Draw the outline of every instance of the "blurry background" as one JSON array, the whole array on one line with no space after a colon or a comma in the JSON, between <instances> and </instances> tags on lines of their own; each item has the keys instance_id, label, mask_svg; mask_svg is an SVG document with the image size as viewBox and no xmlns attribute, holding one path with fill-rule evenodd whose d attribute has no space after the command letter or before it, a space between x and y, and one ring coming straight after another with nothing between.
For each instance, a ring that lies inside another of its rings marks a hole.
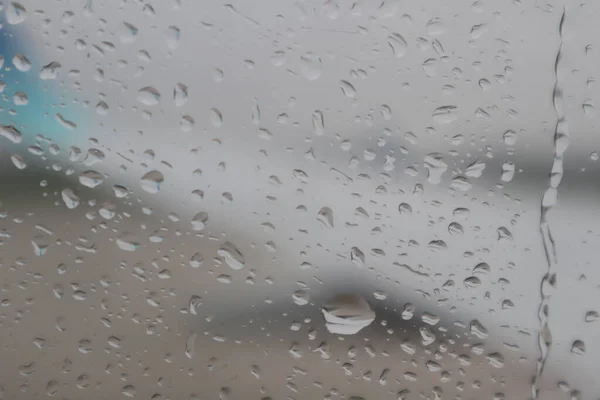
<instances>
[{"instance_id":1,"label":"blurry background","mask_svg":"<svg viewBox=\"0 0 600 400\"><path fill-rule=\"evenodd\" d=\"M2 94L0 153L0 399L64 398L217 399L540 399L598 399L600 385L595 378L600 369L597 253L599 146L595 102L600 93L596 83L599 4L552 1L317 1L201 2L190 0L34 0L3 3L0 35ZM337 293L364 297L377 318L354 336L329 334L320 309ZM551 237L544 241L552 257L547 258L540 223L544 191L550 201L558 186L558 202L545 202ZM551 341L547 355L540 351L540 342Z\"/></svg>"}]
</instances>

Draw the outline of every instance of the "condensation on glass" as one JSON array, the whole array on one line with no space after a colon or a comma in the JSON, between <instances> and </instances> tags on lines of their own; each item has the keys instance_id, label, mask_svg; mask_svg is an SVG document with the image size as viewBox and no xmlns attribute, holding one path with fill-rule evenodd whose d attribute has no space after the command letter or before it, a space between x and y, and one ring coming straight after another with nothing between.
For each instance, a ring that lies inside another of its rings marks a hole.
<instances>
[{"instance_id":1,"label":"condensation on glass","mask_svg":"<svg viewBox=\"0 0 600 400\"><path fill-rule=\"evenodd\" d=\"M2 2L0 40L0 399L292 399L360 400L441 399L598 399L600 363L600 273L597 267L600 190L596 180L600 175L596 76L600 59L600 3L589 1L298 0L239 2L181 0L25 0Z\"/></svg>"}]
</instances>

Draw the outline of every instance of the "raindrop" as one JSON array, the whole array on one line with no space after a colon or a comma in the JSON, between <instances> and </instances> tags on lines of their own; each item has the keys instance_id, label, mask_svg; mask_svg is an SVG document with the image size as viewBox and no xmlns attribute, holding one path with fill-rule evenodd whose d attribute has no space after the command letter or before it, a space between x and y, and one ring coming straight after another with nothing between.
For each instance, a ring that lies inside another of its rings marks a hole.
<instances>
[{"instance_id":1,"label":"raindrop","mask_svg":"<svg viewBox=\"0 0 600 400\"><path fill-rule=\"evenodd\" d=\"M488 332L486 328L476 319L475 319L470 322L469 329L470 327L470 333L480 339L484 339L488 336Z\"/></svg>"},{"instance_id":2,"label":"raindrop","mask_svg":"<svg viewBox=\"0 0 600 400\"><path fill-rule=\"evenodd\" d=\"M411 214L412 212L412 207L407 203L400 203L398 207L398 210L401 215L404 214Z\"/></svg>"},{"instance_id":3,"label":"raindrop","mask_svg":"<svg viewBox=\"0 0 600 400\"><path fill-rule=\"evenodd\" d=\"M301 306L305 305L309 303L309 295L307 291L305 290L299 289L301 290L297 290L292 294L292 298L295 304Z\"/></svg>"},{"instance_id":4,"label":"raindrop","mask_svg":"<svg viewBox=\"0 0 600 400\"><path fill-rule=\"evenodd\" d=\"M321 58L313 53L307 53L300 57L300 67L302 74L307 80L311 81L315 81L321 76L322 72L322 63Z\"/></svg>"},{"instance_id":5,"label":"raindrop","mask_svg":"<svg viewBox=\"0 0 600 400\"><path fill-rule=\"evenodd\" d=\"M185 85L181 83L177 83L175 86L173 96L175 104L178 107L182 107L187 102L188 98L188 87Z\"/></svg>"},{"instance_id":6,"label":"raindrop","mask_svg":"<svg viewBox=\"0 0 600 400\"><path fill-rule=\"evenodd\" d=\"M448 169L448 165L444 161L442 153L429 153L424 160L424 165L427 170L427 174L428 182L432 184L436 184L440 183L443 173Z\"/></svg>"},{"instance_id":7,"label":"raindrop","mask_svg":"<svg viewBox=\"0 0 600 400\"><path fill-rule=\"evenodd\" d=\"M518 136L515 130L507 130L503 135L504 143L509 146L512 146L516 144L517 138Z\"/></svg>"},{"instance_id":8,"label":"raindrop","mask_svg":"<svg viewBox=\"0 0 600 400\"><path fill-rule=\"evenodd\" d=\"M333 212L331 208L327 207L322 207L324 208L321 208L317 215L317 219L321 224L322 227L327 228L333 228L334 226L333 216Z\"/></svg>"},{"instance_id":9,"label":"raindrop","mask_svg":"<svg viewBox=\"0 0 600 400\"><path fill-rule=\"evenodd\" d=\"M467 191L471 189L472 185L470 181L465 177L461 176L457 176L452 179L451 186L462 191Z\"/></svg>"},{"instance_id":10,"label":"raindrop","mask_svg":"<svg viewBox=\"0 0 600 400\"><path fill-rule=\"evenodd\" d=\"M284 65L286 60L286 55L284 51L276 51L270 56L270 61L272 65L278 67Z\"/></svg>"},{"instance_id":11,"label":"raindrop","mask_svg":"<svg viewBox=\"0 0 600 400\"><path fill-rule=\"evenodd\" d=\"M154 106L159 104L161 95L159 91L151 86L148 86L138 90L137 101L144 105L149 106Z\"/></svg>"},{"instance_id":12,"label":"raindrop","mask_svg":"<svg viewBox=\"0 0 600 400\"><path fill-rule=\"evenodd\" d=\"M116 241L118 247L123 250L126 251L132 252L136 250L140 247L140 242L136 239L132 237L128 236L119 237Z\"/></svg>"},{"instance_id":13,"label":"raindrop","mask_svg":"<svg viewBox=\"0 0 600 400\"><path fill-rule=\"evenodd\" d=\"M140 183L143 190L147 191L146 192L154 194L160 192L160 187L164 180L164 177L162 173L156 170L152 170L144 175L141 179Z\"/></svg>"},{"instance_id":14,"label":"raindrop","mask_svg":"<svg viewBox=\"0 0 600 400\"><path fill-rule=\"evenodd\" d=\"M447 244L442 240L434 240L429 242L428 247L432 252L439 252L447 249Z\"/></svg>"},{"instance_id":15,"label":"raindrop","mask_svg":"<svg viewBox=\"0 0 600 400\"><path fill-rule=\"evenodd\" d=\"M26 19L28 15L26 9L20 3L16 2L10 2L6 9L5 14L8 24L12 25L16 25L22 23Z\"/></svg>"},{"instance_id":16,"label":"raindrop","mask_svg":"<svg viewBox=\"0 0 600 400\"><path fill-rule=\"evenodd\" d=\"M90 188L94 188L102 183L104 179L103 175L97 172L92 170L90 170L83 172L79 177L79 182L83 185Z\"/></svg>"},{"instance_id":17,"label":"raindrop","mask_svg":"<svg viewBox=\"0 0 600 400\"><path fill-rule=\"evenodd\" d=\"M476 178L481 177L485 168L486 164L483 162L479 161L475 161L467 167L465 171L465 175L468 177L472 177Z\"/></svg>"},{"instance_id":18,"label":"raindrop","mask_svg":"<svg viewBox=\"0 0 600 400\"><path fill-rule=\"evenodd\" d=\"M325 132L324 120L323 113L319 110L317 110L313 112L312 117L312 122L314 131L317 136L322 136Z\"/></svg>"},{"instance_id":19,"label":"raindrop","mask_svg":"<svg viewBox=\"0 0 600 400\"><path fill-rule=\"evenodd\" d=\"M23 170L24 169L28 166L27 165L23 157L24 156L22 156L18 154L14 154L10 156L11 160L17 169Z\"/></svg>"},{"instance_id":20,"label":"raindrop","mask_svg":"<svg viewBox=\"0 0 600 400\"><path fill-rule=\"evenodd\" d=\"M401 315L403 320L408 320L412 319L415 313L415 306L411 303L406 303L403 308Z\"/></svg>"},{"instance_id":21,"label":"raindrop","mask_svg":"<svg viewBox=\"0 0 600 400\"><path fill-rule=\"evenodd\" d=\"M206 222L208 221L208 214L205 212L199 212L191 219L192 229L195 231L199 231L203 230L206 226Z\"/></svg>"},{"instance_id":22,"label":"raindrop","mask_svg":"<svg viewBox=\"0 0 600 400\"><path fill-rule=\"evenodd\" d=\"M195 346L197 335L197 334L193 332L188 335L185 346L185 354L187 358L192 359L195 353Z\"/></svg>"},{"instance_id":23,"label":"raindrop","mask_svg":"<svg viewBox=\"0 0 600 400\"><path fill-rule=\"evenodd\" d=\"M216 108L213 108L209 110L209 118L211 122L214 127L219 127L223 125L223 117L220 111Z\"/></svg>"},{"instance_id":24,"label":"raindrop","mask_svg":"<svg viewBox=\"0 0 600 400\"><path fill-rule=\"evenodd\" d=\"M166 35L166 40L167 46L171 49L175 49L179 46L181 33L179 28L175 26L170 26L167 28Z\"/></svg>"},{"instance_id":25,"label":"raindrop","mask_svg":"<svg viewBox=\"0 0 600 400\"><path fill-rule=\"evenodd\" d=\"M407 52L407 43L401 35L397 33L392 33L388 38L388 43L391 48L393 53L396 58L400 58L404 56Z\"/></svg>"},{"instance_id":26,"label":"raindrop","mask_svg":"<svg viewBox=\"0 0 600 400\"><path fill-rule=\"evenodd\" d=\"M41 80L47 80L56 79L56 77L61 66L60 63L56 62L57 61L52 61L52 62L46 65L40 70L40 74L39 75Z\"/></svg>"},{"instance_id":27,"label":"raindrop","mask_svg":"<svg viewBox=\"0 0 600 400\"><path fill-rule=\"evenodd\" d=\"M505 227L499 227L497 230L497 235L498 235L497 239L500 240L509 240L509 241L513 239L512 233Z\"/></svg>"},{"instance_id":28,"label":"raindrop","mask_svg":"<svg viewBox=\"0 0 600 400\"><path fill-rule=\"evenodd\" d=\"M131 385L127 385L123 387L122 386L121 393L126 397L127 397L131 398L136 397L136 390L135 386Z\"/></svg>"},{"instance_id":29,"label":"raindrop","mask_svg":"<svg viewBox=\"0 0 600 400\"><path fill-rule=\"evenodd\" d=\"M122 34L121 32L120 38L121 42L126 44L133 43L137 38L139 32L137 28L133 25L127 22L123 22L122 29Z\"/></svg>"},{"instance_id":30,"label":"raindrop","mask_svg":"<svg viewBox=\"0 0 600 400\"><path fill-rule=\"evenodd\" d=\"M245 257L238 249L235 245L229 242L225 242L217 252L218 255L223 258L229 267L235 270L242 270L245 266Z\"/></svg>"},{"instance_id":31,"label":"raindrop","mask_svg":"<svg viewBox=\"0 0 600 400\"><path fill-rule=\"evenodd\" d=\"M500 368L504 367L504 359L503 355L497 352L496 353L492 353L487 355L486 358L488 360L489 364L496 368Z\"/></svg>"},{"instance_id":32,"label":"raindrop","mask_svg":"<svg viewBox=\"0 0 600 400\"><path fill-rule=\"evenodd\" d=\"M600 315L598 312L594 311L588 311L585 316L585 322L595 322L599 320L600 320Z\"/></svg>"},{"instance_id":33,"label":"raindrop","mask_svg":"<svg viewBox=\"0 0 600 400\"><path fill-rule=\"evenodd\" d=\"M356 90L354 86L350 83L346 81L342 80L341 82L340 80L340 87L344 95L349 98L354 98L356 95Z\"/></svg>"},{"instance_id":34,"label":"raindrop","mask_svg":"<svg viewBox=\"0 0 600 400\"><path fill-rule=\"evenodd\" d=\"M571 349L571 353L573 354L580 355L584 355L586 351L585 344L582 340L575 340L572 344Z\"/></svg>"},{"instance_id":35,"label":"raindrop","mask_svg":"<svg viewBox=\"0 0 600 400\"><path fill-rule=\"evenodd\" d=\"M432 116L434 121L440 124L445 124L450 123L454 121L458 118L457 108L456 106L448 105L449 106L444 106L436 108L433 112Z\"/></svg>"},{"instance_id":36,"label":"raindrop","mask_svg":"<svg viewBox=\"0 0 600 400\"><path fill-rule=\"evenodd\" d=\"M462 235L464 232L463 226L460 224L456 222L452 222L448 227L448 232L453 236Z\"/></svg>"},{"instance_id":37,"label":"raindrop","mask_svg":"<svg viewBox=\"0 0 600 400\"><path fill-rule=\"evenodd\" d=\"M502 171L501 180L504 182L509 182L513 179L515 171L515 164L512 162L504 162L502 166Z\"/></svg>"},{"instance_id":38,"label":"raindrop","mask_svg":"<svg viewBox=\"0 0 600 400\"><path fill-rule=\"evenodd\" d=\"M473 288L477 287L481 284L481 280L477 277L475 276L471 276L466 278L465 278L463 282L465 286L469 288Z\"/></svg>"},{"instance_id":39,"label":"raindrop","mask_svg":"<svg viewBox=\"0 0 600 400\"><path fill-rule=\"evenodd\" d=\"M62 199L65 204L69 209L73 209L77 207L79 205L80 201L79 197L75 195L73 191L71 189L67 188L63 189L61 193Z\"/></svg>"},{"instance_id":40,"label":"raindrop","mask_svg":"<svg viewBox=\"0 0 600 400\"><path fill-rule=\"evenodd\" d=\"M372 323L375 318L375 314L366 301L362 297L352 294L342 294L332 298L323 306L321 310L324 316L326 323L326 327L330 333L344 335L350 335L355 334Z\"/></svg>"},{"instance_id":41,"label":"raindrop","mask_svg":"<svg viewBox=\"0 0 600 400\"><path fill-rule=\"evenodd\" d=\"M357 247L352 247L351 250L351 259L353 263L359 267L363 266L365 262L365 256L363 252Z\"/></svg>"},{"instance_id":42,"label":"raindrop","mask_svg":"<svg viewBox=\"0 0 600 400\"><path fill-rule=\"evenodd\" d=\"M180 128L182 132L190 132L192 129L195 123L194 119L191 116L185 115L181 117L180 122Z\"/></svg>"},{"instance_id":43,"label":"raindrop","mask_svg":"<svg viewBox=\"0 0 600 400\"><path fill-rule=\"evenodd\" d=\"M14 56L12 61L14 66L20 71L23 72L29 71L31 67L31 63L28 58L24 55L19 53Z\"/></svg>"}]
</instances>

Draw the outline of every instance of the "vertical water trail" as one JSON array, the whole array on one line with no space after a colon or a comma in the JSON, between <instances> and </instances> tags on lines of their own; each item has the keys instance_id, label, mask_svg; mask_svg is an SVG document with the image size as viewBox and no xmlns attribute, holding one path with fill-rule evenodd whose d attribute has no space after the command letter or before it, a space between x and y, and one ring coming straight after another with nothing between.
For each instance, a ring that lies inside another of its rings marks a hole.
<instances>
[{"instance_id":1,"label":"vertical water trail","mask_svg":"<svg viewBox=\"0 0 600 400\"><path fill-rule=\"evenodd\" d=\"M548 221L548 214L557 203L557 197L558 187L563 177L563 155L569 144L569 135L568 126L563 107L563 90L560 69L560 64L563 56L562 52L563 46L563 28L566 12L566 6L562 13L558 26L559 44L554 64L555 78L552 100L557 119L554 135L554 158L548 186L542 197L541 206L540 230L547 262L547 270L540 284L541 301L538 310L539 327L538 340L540 355L537 361L536 370L532 385L532 399L538 399L540 379L544 370L552 343L551 331L548 323L549 311L549 301L556 286L557 262L555 245Z\"/></svg>"}]
</instances>

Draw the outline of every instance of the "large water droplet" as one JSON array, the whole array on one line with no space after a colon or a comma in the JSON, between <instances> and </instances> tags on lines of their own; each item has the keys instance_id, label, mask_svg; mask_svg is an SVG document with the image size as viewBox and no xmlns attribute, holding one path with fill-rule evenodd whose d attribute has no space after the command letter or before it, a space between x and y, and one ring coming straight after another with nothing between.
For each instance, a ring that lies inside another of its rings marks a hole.
<instances>
[{"instance_id":1,"label":"large water droplet","mask_svg":"<svg viewBox=\"0 0 600 400\"><path fill-rule=\"evenodd\" d=\"M161 95L159 91L151 86L147 86L139 90L137 96L137 101L144 105L149 106L154 106L159 104Z\"/></svg>"},{"instance_id":2,"label":"large water droplet","mask_svg":"<svg viewBox=\"0 0 600 400\"><path fill-rule=\"evenodd\" d=\"M407 43L401 35L397 33L392 33L388 38L388 43L391 48L393 53L396 58L400 58L404 56L407 52Z\"/></svg>"},{"instance_id":3,"label":"large water droplet","mask_svg":"<svg viewBox=\"0 0 600 400\"><path fill-rule=\"evenodd\" d=\"M46 65L41 69L39 74L39 78L43 80L52 80L56 78L59 70L61 68L61 64L57 62L50 62L50 63Z\"/></svg>"},{"instance_id":4,"label":"large water droplet","mask_svg":"<svg viewBox=\"0 0 600 400\"><path fill-rule=\"evenodd\" d=\"M133 237L128 235L124 235L123 237L117 238L116 243L119 248L125 251L129 251L132 252L136 250L140 247L140 241Z\"/></svg>"},{"instance_id":5,"label":"large water droplet","mask_svg":"<svg viewBox=\"0 0 600 400\"><path fill-rule=\"evenodd\" d=\"M27 72L31 67L31 63L27 57L25 55L21 54L16 54L13 58L12 62L16 69L22 72Z\"/></svg>"},{"instance_id":6,"label":"large water droplet","mask_svg":"<svg viewBox=\"0 0 600 400\"><path fill-rule=\"evenodd\" d=\"M356 90L354 86L350 83L344 80L343 80L341 81L340 82L340 87L344 95L349 98L353 98L356 97Z\"/></svg>"},{"instance_id":7,"label":"large water droplet","mask_svg":"<svg viewBox=\"0 0 600 400\"><path fill-rule=\"evenodd\" d=\"M465 171L465 175L468 177L474 177L476 178L481 177L486 166L485 162L479 161L475 161L467 167Z\"/></svg>"},{"instance_id":8,"label":"large water droplet","mask_svg":"<svg viewBox=\"0 0 600 400\"><path fill-rule=\"evenodd\" d=\"M348 335L355 334L373 322L375 318L375 313L370 307L368 303L362 297L352 294L342 294L331 298L321 309L325 319L328 331L335 334Z\"/></svg>"},{"instance_id":9,"label":"large water droplet","mask_svg":"<svg viewBox=\"0 0 600 400\"><path fill-rule=\"evenodd\" d=\"M324 134L325 130L323 113L319 110L317 110L313 112L312 117L312 122L314 131L317 136L321 136Z\"/></svg>"},{"instance_id":10,"label":"large water droplet","mask_svg":"<svg viewBox=\"0 0 600 400\"><path fill-rule=\"evenodd\" d=\"M67 189L63 189L61 193L62 199L65 204L69 209L73 209L75 208L79 205L80 201L79 197L75 195L75 194L72 189L66 188Z\"/></svg>"},{"instance_id":11,"label":"large water droplet","mask_svg":"<svg viewBox=\"0 0 600 400\"><path fill-rule=\"evenodd\" d=\"M83 185L90 188L94 188L102 183L104 179L103 175L97 172L98 171L89 170L82 173L79 177L79 182Z\"/></svg>"},{"instance_id":12,"label":"large water droplet","mask_svg":"<svg viewBox=\"0 0 600 400\"><path fill-rule=\"evenodd\" d=\"M429 182L433 184L438 184L441 180L442 176L447 169L448 168L447 164L443 160L443 155L440 153L429 153L424 160L424 165L426 168L428 173L427 176Z\"/></svg>"},{"instance_id":13,"label":"large water droplet","mask_svg":"<svg viewBox=\"0 0 600 400\"><path fill-rule=\"evenodd\" d=\"M229 242L225 242L217 252L218 255L222 257L229 267L235 270L242 270L245 266L245 257L238 249L235 245Z\"/></svg>"},{"instance_id":14,"label":"large water droplet","mask_svg":"<svg viewBox=\"0 0 600 400\"><path fill-rule=\"evenodd\" d=\"M17 2L10 2L6 9L5 13L6 19L9 24L14 25L22 23L26 19L28 15L26 10L24 6Z\"/></svg>"},{"instance_id":15,"label":"large water droplet","mask_svg":"<svg viewBox=\"0 0 600 400\"><path fill-rule=\"evenodd\" d=\"M307 80L312 81L317 80L321 76L322 72L322 62L320 58L313 53L307 53L300 57L300 67L302 74Z\"/></svg>"},{"instance_id":16,"label":"large water droplet","mask_svg":"<svg viewBox=\"0 0 600 400\"><path fill-rule=\"evenodd\" d=\"M182 107L187 102L188 98L188 87L185 85L181 83L177 83L175 86L174 91L174 101L176 106L178 107Z\"/></svg>"},{"instance_id":17,"label":"large water droplet","mask_svg":"<svg viewBox=\"0 0 600 400\"><path fill-rule=\"evenodd\" d=\"M166 40L167 46L171 49L176 49L179 45L180 41L181 33L179 28L175 26L170 26L167 28L166 35Z\"/></svg>"},{"instance_id":18,"label":"large water droplet","mask_svg":"<svg viewBox=\"0 0 600 400\"><path fill-rule=\"evenodd\" d=\"M444 106L436 108L433 112L432 116L434 121L441 124L445 124L450 123L454 121L458 118L457 108L456 106L448 105L449 106Z\"/></svg>"},{"instance_id":19,"label":"large water droplet","mask_svg":"<svg viewBox=\"0 0 600 400\"><path fill-rule=\"evenodd\" d=\"M334 228L333 212L331 208L327 207L322 207L319 211L317 215L317 219L321 224L324 228Z\"/></svg>"},{"instance_id":20,"label":"large water droplet","mask_svg":"<svg viewBox=\"0 0 600 400\"><path fill-rule=\"evenodd\" d=\"M161 171L153 170L148 172L142 177L140 182L141 186L146 192L154 194L159 192L161 185L164 181L164 177Z\"/></svg>"}]
</instances>

